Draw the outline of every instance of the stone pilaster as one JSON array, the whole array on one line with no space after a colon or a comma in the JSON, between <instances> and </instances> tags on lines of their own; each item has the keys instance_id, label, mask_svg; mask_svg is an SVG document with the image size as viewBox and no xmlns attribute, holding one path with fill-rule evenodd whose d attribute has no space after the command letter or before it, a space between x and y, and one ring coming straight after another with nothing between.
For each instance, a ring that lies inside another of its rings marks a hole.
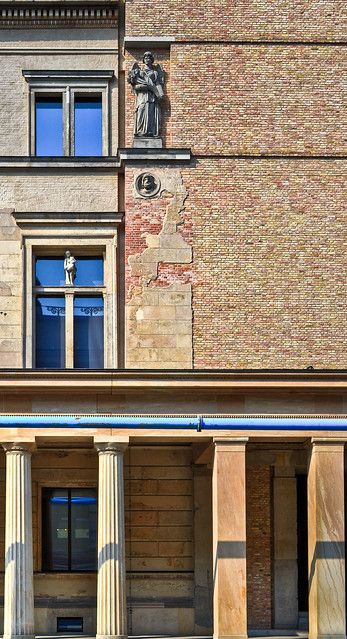
<instances>
[{"instance_id":1,"label":"stone pilaster","mask_svg":"<svg viewBox=\"0 0 347 639\"><path fill-rule=\"evenodd\" d=\"M345 577L344 502L344 442L320 439L313 439L310 454L308 474L308 543L309 565L309 639L344 639L346 634Z\"/></svg>"},{"instance_id":2,"label":"stone pilaster","mask_svg":"<svg viewBox=\"0 0 347 639\"><path fill-rule=\"evenodd\" d=\"M3 444L6 454L6 513L5 536L5 572L4 595L4 639L32 639L34 635L34 605L33 572L32 512L31 465L31 452L34 444L15 443Z\"/></svg>"},{"instance_id":3,"label":"stone pilaster","mask_svg":"<svg viewBox=\"0 0 347 639\"><path fill-rule=\"evenodd\" d=\"M99 455L98 523L98 571L97 594L97 639L125 639L127 635L126 602L125 540L124 513L124 494L123 461L124 452L128 444L128 438L122 438L112 441L112 438L102 441L96 436L94 442Z\"/></svg>"},{"instance_id":4,"label":"stone pilaster","mask_svg":"<svg viewBox=\"0 0 347 639\"><path fill-rule=\"evenodd\" d=\"M213 550L214 584L213 602L214 606L214 639L245 639L247 635L247 587L246 564L246 447L247 437L242 439L214 440L215 449L214 454L212 489L213 499Z\"/></svg>"}]
</instances>

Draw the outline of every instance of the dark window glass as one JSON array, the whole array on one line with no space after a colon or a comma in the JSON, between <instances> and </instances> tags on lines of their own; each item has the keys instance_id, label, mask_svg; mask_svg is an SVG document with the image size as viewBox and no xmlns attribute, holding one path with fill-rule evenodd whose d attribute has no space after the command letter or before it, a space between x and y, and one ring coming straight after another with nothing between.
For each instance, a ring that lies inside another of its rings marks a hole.
<instances>
[{"instance_id":1,"label":"dark window glass","mask_svg":"<svg viewBox=\"0 0 347 639\"><path fill-rule=\"evenodd\" d=\"M72 633L79 632L83 632L83 617L57 617L57 632L74 632Z\"/></svg>"},{"instance_id":2,"label":"dark window glass","mask_svg":"<svg viewBox=\"0 0 347 639\"><path fill-rule=\"evenodd\" d=\"M55 297L41 296L36 298L36 368L65 368L65 301L64 297Z\"/></svg>"},{"instance_id":3,"label":"dark window glass","mask_svg":"<svg viewBox=\"0 0 347 639\"><path fill-rule=\"evenodd\" d=\"M57 489L45 488L42 495L42 537L43 543L42 548L43 552L42 563L43 570L50 571L96 571L97 559L97 502L96 489Z\"/></svg>"},{"instance_id":4,"label":"dark window glass","mask_svg":"<svg viewBox=\"0 0 347 639\"><path fill-rule=\"evenodd\" d=\"M74 300L74 368L103 368L104 364L104 306L102 296L88 297L77 296Z\"/></svg>"},{"instance_id":5,"label":"dark window glass","mask_svg":"<svg viewBox=\"0 0 347 639\"><path fill-rule=\"evenodd\" d=\"M35 112L36 122L36 156L63 156L63 116L62 95L56 95L47 97L41 96L36 96Z\"/></svg>"},{"instance_id":6,"label":"dark window glass","mask_svg":"<svg viewBox=\"0 0 347 639\"><path fill-rule=\"evenodd\" d=\"M101 96L91 96L85 95L83 96L75 96L74 117L74 130L75 156L102 156L102 103Z\"/></svg>"},{"instance_id":7,"label":"dark window glass","mask_svg":"<svg viewBox=\"0 0 347 639\"><path fill-rule=\"evenodd\" d=\"M62 571L67 571L69 568L69 523L68 490L64 489L44 489L42 503L42 516L43 532L42 536L43 550L43 560L42 564L43 570Z\"/></svg>"},{"instance_id":8,"label":"dark window glass","mask_svg":"<svg viewBox=\"0 0 347 639\"><path fill-rule=\"evenodd\" d=\"M95 490L79 489L71 489L71 570L76 571L90 571L96 569L97 527L97 506Z\"/></svg>"},{"instance_id":9,"label":"dark window glass","mask_svg":"<svg viewBox=\"0 0 347 639\"><path fill-rule=\"evenodd\" d=\"M65 286L64 257L37 257L35 267L35 281L37 286ZM102 256L90 257L81 257L75 256L77 261L77 270L75 282L75 286L103 286L104 282L104 264Z\"/></svg>"}]
</instances>

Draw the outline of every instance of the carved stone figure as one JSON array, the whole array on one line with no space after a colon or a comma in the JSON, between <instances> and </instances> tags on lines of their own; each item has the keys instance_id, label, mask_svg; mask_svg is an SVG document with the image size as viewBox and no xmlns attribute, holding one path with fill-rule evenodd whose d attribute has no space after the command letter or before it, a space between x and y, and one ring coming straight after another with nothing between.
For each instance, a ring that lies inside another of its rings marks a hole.
<instances>
[{"instance_id":1,"label":"carved stone figure","mask_svg":"<svg viewBox=\"0 0 347 639\"><path fill-rule=\"evenodd\" d=\"M70 251L68 249L65 253L64 265L65 277L66 285L72 286L74 283L76 276L77 270L76 263L76 259L72 256Z\"/></svg>"},{"instance_id":2,"label":"carved stone figure","mask_svg":"<svg viewBox=\"0 0 347 639\"><path fill-rule=\"evenodd\" d=\"M136 179L135 186L137 193L143 197L152 197L158 193L160 189L160 180L152 174L148 173L141 173Z\"/></svg>"},{"instance_id":3,"label":"carved stone figure","mask_svg":"<svg viewBox=\"0 0 347 639\"><path fill-rule=\"evenodd\" d=\"M135 62L128 75L128 82L131 84L136 95L136 106L134 128L134 137L147 137L160 138L161 118L160 102L163 97L164 74L162 68L159 64L154 65L154 57L153 53L148 51L144 53L143 57L144 69L140 68L139 64Z\"/></svg>"}]
</instances>

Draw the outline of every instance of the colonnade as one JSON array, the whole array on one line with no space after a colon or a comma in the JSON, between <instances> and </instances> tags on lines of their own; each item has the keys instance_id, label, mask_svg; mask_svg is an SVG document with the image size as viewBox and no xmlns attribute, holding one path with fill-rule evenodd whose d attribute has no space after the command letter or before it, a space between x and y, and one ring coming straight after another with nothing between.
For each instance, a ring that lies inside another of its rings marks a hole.
<instances>
[{"instance_id":1,"label":"colonnade","mask_svg":"<svg viewBox=\"0 0 347 639\"><path fill-rule=\"evenodd\" d=\"M311 440L308 473L309 566L309 639L343 639L346 634L344 532L344 442L325 438ZM247 438L215 438L212 488L213 496L213 508L214 639L245 639L247 634L246 511L246 452ZM129 440L125 437L111 438L94 437L99 458L97 627L97 639L125 639L127 635L126 622L124 505L123 456ZM33 559L31 495L31 458L33 443L18 442L3 444L6 454L6 522L5 545L4 630L4 639L33 639L34 630Z\"/></svg>"}]
</instances>

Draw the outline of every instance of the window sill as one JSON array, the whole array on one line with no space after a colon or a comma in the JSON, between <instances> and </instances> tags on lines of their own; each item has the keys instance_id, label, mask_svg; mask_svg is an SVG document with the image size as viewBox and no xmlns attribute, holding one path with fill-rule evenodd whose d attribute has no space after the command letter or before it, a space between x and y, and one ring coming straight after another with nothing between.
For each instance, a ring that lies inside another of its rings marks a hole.
<instances>
[{"instance_id":1,"label":"window sill","mask_svg":"<svg viewBox=\"0 0 347 639\"><path fill-rule=\"evenodd\" d=\"M92 168L93 170L98 169L116 169L120 168L120 161L118 157L111 156L103 157L41 157L19 156L0 156L0 168L41 168L45 169L60 168Z\"/></svg>"}]
</instances>

